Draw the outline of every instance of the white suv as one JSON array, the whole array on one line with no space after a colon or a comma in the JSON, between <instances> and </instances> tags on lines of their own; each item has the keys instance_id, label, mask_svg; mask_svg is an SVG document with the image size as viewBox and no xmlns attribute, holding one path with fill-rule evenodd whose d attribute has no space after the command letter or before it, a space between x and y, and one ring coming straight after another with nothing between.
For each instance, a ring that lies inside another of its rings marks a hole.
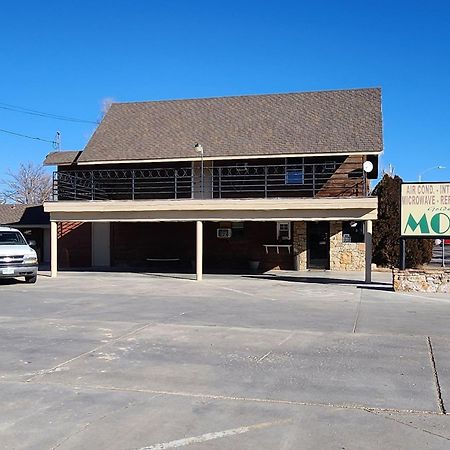
<instances>
[{"instance_id":1,"label":"white suv","mask_svg":"<svg viewBox=\"0 0 450 450\"><path fill-rule=\"evenodd\" d=\"M38 266L37 253L30 247L22 234L19 230L13 228L0 226L0 279L5 278L12 278L24 276L27 283L35 283L37 279Z\"/></svg>"}]
</instances>

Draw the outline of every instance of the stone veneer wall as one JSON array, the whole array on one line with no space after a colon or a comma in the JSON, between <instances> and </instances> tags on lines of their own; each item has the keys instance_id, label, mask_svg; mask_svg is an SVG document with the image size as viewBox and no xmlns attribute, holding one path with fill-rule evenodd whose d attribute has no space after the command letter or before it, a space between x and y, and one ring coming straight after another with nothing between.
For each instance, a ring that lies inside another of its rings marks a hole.
<instances>
[{"instance_id":1,"label":"stone veneer wall","mask_svg":"<svg viewBox=\"0 0 450 450\"><path fill-rule=\"evenodd\" d=\"M307 231L306 222L292 222L292 240L294 259L294 266L295 270L302 271L307 270Z\"/></svg>"},{"instance_id":2,"label":"stone veneer wall","mask_svg":"<svg viewBox=\"0 0 450 450\"><path fill-rule=\"evenodd\" d=\"M330 270L353 271L364 270L365 266L365 243L346 243L342 242L342 221L330 221ZM307 226L306 222L293 222L292 227L292 238L295 269L300 271L307 270Z\"/></svg>"},{"instance_id":3,"label":"stone veneer wall","mask_svg":"<svg viewBox=\"0 0 450 450\"><path fill-rule=\"evenodd\" d=\"M365 243L347 243L343 242L342 223L341 221L330 221L330 270L353 271L365 270Z\"/></svg>"},{"instance_id":4,"label":"stone veneer wall","mask_svg":"<svg viewBox=\"0 0 450 450\"><path fill-rule=\"evenodd\" d=\"M395 291L414 292L427 292L450 293L450 270L427 270L411 269L405 270L393 269L393 287Z\"/></svg>"}]
</instances>

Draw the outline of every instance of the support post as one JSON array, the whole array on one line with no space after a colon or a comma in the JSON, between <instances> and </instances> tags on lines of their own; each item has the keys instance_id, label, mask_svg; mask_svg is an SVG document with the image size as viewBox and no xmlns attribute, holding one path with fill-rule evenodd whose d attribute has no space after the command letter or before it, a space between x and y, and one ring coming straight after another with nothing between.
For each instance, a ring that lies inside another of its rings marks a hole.
<instances>
[{"instance_id":1,"label":"support post","mask_svg":"<svg viewBox=\"0 0 450 450\"><path fill-rule=\"evenodd\" d=\"M57 241L57 231L58 223L54 221L50 221L51 229L51 240L50 238L51 244L51 277L56 277L58 269L57 264L57 253L58 255L57 246L58 242Z\"/></svg>"},{"instance_id":2,"label":"support post","mask_svg":"<svg viewBox=\"0 0 450 450\"><path fill-rule=\"evenodd\" d=\"M400 270L405 270L406 268L406 242L404 238L400 238L400 260L399 265Z\"/></svg>"},{"instance_id":3,"label":"support post","mask_svg":"<svg viewBox=\"0 0 450 450\"><path fill-rule=\"evenodd\" d=\"M203 277L203 221L197 221L196 224L196 280L201 281Z\"/></svg>"},{"instance_id":4,"label":"support post","mask_svg":"<svg viewBox=\"0 0 450 450\"><path fill-rule=\"evenodd\" d=\"M372 220L367 220L365 224L365 283L371 283L372 281L372 224Z\"/></svg>"}]
</instances>

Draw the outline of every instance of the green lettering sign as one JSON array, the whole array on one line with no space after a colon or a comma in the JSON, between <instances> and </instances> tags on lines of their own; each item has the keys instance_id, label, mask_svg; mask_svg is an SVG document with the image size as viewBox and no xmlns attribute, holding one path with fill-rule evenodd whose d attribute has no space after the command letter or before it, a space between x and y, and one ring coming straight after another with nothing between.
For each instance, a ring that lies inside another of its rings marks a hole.
<instances>
[{"instance_id":1,"label":"green lettering sign","mask_svg":"<svg viewBox=\"0 0 450 450\"><path fill-rule=\"evenodd\" d=\"M438 234L445 234L450 228L450 217L443 213L436 213L432 218L430 222L431 227L434 232Z\"/></svg>"},{"instance_id":2,"label":"green lettering sign","mask_svg":"<svg viewBox=\"0 0 450 450\"><path fill-rule=\"evenodd\" d=\"M412 215L411 213L408 218L404 232L405 234L408 228L408 227L414 232L419 225L420 231L423 234L428 234L429 232L429 228L426 216L426 214L423 214L423 215L419 221L417 223L416 221Z\"/></svg>"}]
</instances>

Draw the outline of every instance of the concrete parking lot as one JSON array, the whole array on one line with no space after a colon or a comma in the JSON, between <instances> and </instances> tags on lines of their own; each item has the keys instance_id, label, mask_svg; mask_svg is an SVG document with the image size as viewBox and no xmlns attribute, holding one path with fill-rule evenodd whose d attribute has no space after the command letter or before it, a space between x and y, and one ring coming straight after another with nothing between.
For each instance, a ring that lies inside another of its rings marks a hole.
<instances>
[{"instance_id":1,"label":"concrete parking lot","mask_svg":"<svg viewBox=\"0 0 450 450\"><path fill-rule=\"evenodd\" d=\"M445 411L450 405L450 296L446 294L400 294L390 291L390 273L375 273L373 285L363 285L362 274L276 272L258 276L207 276L201 284L182 276L105 273L62 273L55 280L42 275L35 286L7 280L0 285L0 449L168 449L172 448L213 449L450 449L450 420Z\"/></svg>"}]
</instances>

